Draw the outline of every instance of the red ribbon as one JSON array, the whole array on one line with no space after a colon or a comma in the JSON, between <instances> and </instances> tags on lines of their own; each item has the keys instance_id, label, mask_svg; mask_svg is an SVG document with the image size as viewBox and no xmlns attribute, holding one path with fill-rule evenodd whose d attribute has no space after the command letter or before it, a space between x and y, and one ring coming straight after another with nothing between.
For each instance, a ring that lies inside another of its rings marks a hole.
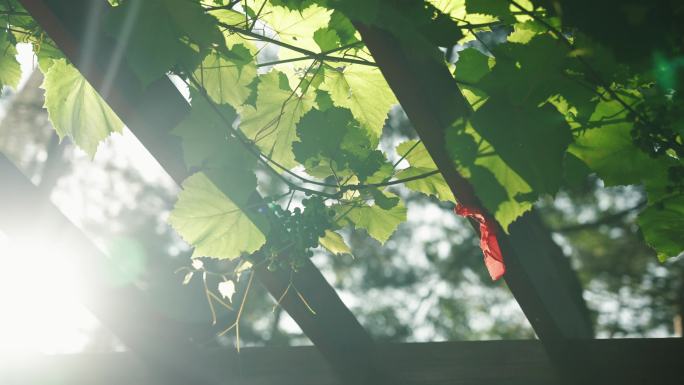
<instances>
[{"instance_id":1,"label":"red ribbon","mask_svg":"<svg viewBox=\"0 0 684 385\"><path fill-rule=\"evenodd\" d=\"M502 255L496 235L496 223L487 216L483 214L481 210L474 208L467 208L458 203L453 211L460 216L474 218L480 225L480 246L484 255L484 261L492 280L497 280L503 276L506 270Z\"/></svg>"}]
</instances>

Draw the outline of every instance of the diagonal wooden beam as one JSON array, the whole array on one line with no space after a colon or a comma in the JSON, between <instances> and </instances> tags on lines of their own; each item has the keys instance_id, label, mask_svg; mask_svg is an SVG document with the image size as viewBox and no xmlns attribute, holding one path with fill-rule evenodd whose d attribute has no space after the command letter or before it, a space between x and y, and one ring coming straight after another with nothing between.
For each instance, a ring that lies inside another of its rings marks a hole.
<instances>
[{"instance_id":1,"label":"diagonal wooden beam","mask_svg":"<svg viewBox=\"0 0 684 385\"><path fill-rule=\"evenodd\" d=\"M50 242L49 251L66 259L78 268L81 299L86 307L129 347L154 369L158 369L168 374L167 378L179 378L205 385L219 384L222 379L204 363L190 364L190 360L198 351L195 345L190 342L190 331L186 326L156 311L146 293L129 284L123 284L115 279L118 269L94 244L55 207L48 201L43 191L31 183L4 155L0 153L0 230L15 242Z\"/></svg>"},{"instance_id":2,"label":"diagonal wooden beam","mask_svg":"<svg viewBox=\"0 0 684 385\"><path fill-rule=\"evenodd\" d=\"M585 381L589 373L601 373L585 369L593 365L582 358L571 360L562 342L569 338L593 338L593 328L578 280L567 259L533 211L526 214L510 226L508 236L502 229L498 229L499 241L507 267L505 281L533 328L568 381ZM470 108L441 57L441 53L415 30L411 31L411 22L409 18L404 18L405 34L411 39L401 39L385 30L358 22L354 24L427 149L458 201L466 206L483 208L472 187L457 170L447 151L445 140L447 130L459 119L467 118L470 113ZM404 17L398 12L387 9L387 13L399 18ZM475 223L471 222L477 231Z\"/></svg>"},{"instance_id":3,"label":"diagonal wooden beam","mask_svg":"<svg viewBox=\"0 0 684 385\"><path fill-rule=\"evenodd\" d=\"M103 21L110 7L105 0L77 0L66 3L58 0L20 0L22 4L44 29L50 37L98 91L107 90L102 95L118 115L135 134L175 181L179 183L189 175L183 162L180 139L168 133L188 114L189 106L168 78L162 78L144 89L140 89L137 80L126 64L125 41L122 49L103 31ZM293 278L298 289L317 313L313 314L292 290L280 301L280 306L287 311L340 375L356 383L381 383L387 375L374 362L374 342L313 264L308 260ZM276 299L281 297L290 282L290 274L283 272L269 272L263 264L255 269L256 277ZM258 203L262 198L255 193L253 201ZM116 68L113 76L107 73L112 68Z\"/></svg>"},{"instance_id":4,"label":"diagonal wooden beam","mask_svg":"<svg viewBox=\"0 0 684 385\"><path fill-rule=\"evenodd\" d=\"M433 159L459 202L467 206L482 207L469 182L457 171L445 145L446 130L456 121L469 115L470 109L444 62L434 59L440 55L435 46L416 44L417 39L402 42L387 31L357 23L356 27ZM534 213L530 213L512 224L508 237L500 228L499 236L507 266L506 281L538 336L549 339L576 338L591 338L593 334L590 320L581 296L581 289L573 279L574 275L560 249L555 244Z\"/></svg>"}]
</instances>

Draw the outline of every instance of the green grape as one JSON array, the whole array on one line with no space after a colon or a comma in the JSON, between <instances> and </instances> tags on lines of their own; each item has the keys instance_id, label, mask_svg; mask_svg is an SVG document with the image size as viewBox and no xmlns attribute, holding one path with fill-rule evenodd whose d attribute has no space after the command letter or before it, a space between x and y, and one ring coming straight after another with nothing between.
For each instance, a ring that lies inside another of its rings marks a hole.
<instances>
[{"instance_id":1,"label":"green grape","mask_svg":"<svg viewBox=\"0 0 684 385\"><path fill-rule=\"evenodd\" d=\"M275 204L269 204L269 210L273 214L269 216L272 225L265 249L270 259L268 269L288 269L295 270L303 264L305 260L313 256L313 249L319 245L319 238L324 236L326 230L332 228L333 223L334 211L327 208L324 199L318 196L308 195L302 202L303 209L298 207L291 210L286 210Z\"/></svg>"}]
</instances>

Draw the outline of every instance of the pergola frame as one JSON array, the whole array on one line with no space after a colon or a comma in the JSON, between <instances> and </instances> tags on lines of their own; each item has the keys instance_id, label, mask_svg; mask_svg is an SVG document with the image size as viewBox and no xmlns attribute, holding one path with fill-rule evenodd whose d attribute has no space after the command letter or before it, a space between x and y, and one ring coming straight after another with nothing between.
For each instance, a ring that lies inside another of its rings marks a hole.
<instances>
[{"instance_id":1,"label":"pergola frame","mask_svg":"<svg viewBox=\"0 0 684 385\"><path fill-rule=\"evenodd\" d=\"M9 219L20 214L48 220L35 222L32 232L64 231L71 246L76 245L90 257L83 263L93 278L93 294L108 301L85 301L88 308L149 366L162 375L161 384L223 384L236 380L231 362L253 360L253 380L238 379L240 383L267 384L269 378L276 383L325 384L543 384L608 383L620 377L622 383L645 384L642 372L662 374L657 378L648 377L648 384L680 383L677 377L684 378L684 369L677 366L678 353L684 352L684 344L680 339L615 341L592 340L593 332L577 278L563 254L534 212L528 213L513 224L509 234L499 237L508 267L506 282L541 341L518 341L377 345L310 261L294 278L298 289L317 312L314 316L291 291L279 302L317 347L284 349L252 348L237 356L230 352L204 352L179 333L180 326L149 311L143 295L132 287L112 289L99 281L106 258L4 158L0 158L2 216L0 228L12 237L24 231ZM73 0L66 4L58 0L21 0L22 4L96 89L101 90L105 82L112 86L102 96L178 184L189 174L182 160L179 139L168 133L190 112L188 104L168 78L162 78L141 92L125 60L125 49L99 29L110 5L104 0ZM444 64L432 60L429 46L417 47L383 31L355 23L372 55L456 197L465 204L478 202L468 182L455 169L444 148L444 131L458 116L468 116L468 106ZM271 272L262 266L255 269L256 277L276 299L280 297L290 282L290 274ZM258 362L262 356L271 357L265 365ZM113 363L127 366L128 358ZM272 373L273 368L282 368L282 373ZM260 377L259 368L270 373Z\"/></svg>"}]
</instances>

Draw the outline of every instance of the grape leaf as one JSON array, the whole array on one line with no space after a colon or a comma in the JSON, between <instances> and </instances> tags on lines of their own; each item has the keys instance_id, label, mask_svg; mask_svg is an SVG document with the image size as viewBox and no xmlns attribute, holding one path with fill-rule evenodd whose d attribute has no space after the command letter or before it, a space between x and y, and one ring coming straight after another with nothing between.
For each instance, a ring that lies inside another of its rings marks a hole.
<instances>
[{"instance_id":1,"label":"grape leaf","mask_svg":"<svg viewBox=\"0 0 684 385\"><path fill-rule=\"evenodd\" d=\"M47 109L50 120L61 140L66 136L71 137L76 145L82 149L92 158L100 142L113 132L121 132L124 124L81 74L63 59L55 60L49 69L41 86L45 91L45 108Z\"/></svg>"},{"instance_id":2,"label":"grape leaf","mask_svg":"<svg viewBox=\"0 0 684 385\"><path fill-rule=\"evenodd\" d=\"M474 48L468 48L459 52L459 56L455 66L454 75L457 81L469 84L475 84L486 74L490 71L488 63L490 58Z\"/></svg>"},{"instance_id":3,"label":"grape leaf","mask_svg":"<svg viewBox=\"0 0 684 385\"><path fill-rule=\"evenodd\" d=\"M319 88L328 91L335 106L349 108L356 119L371 133L377 138L379 138L390 108L397 102L395 97L378 68L356 64L335 68L327 67L324 74L325 79Z\"/></svg>"},{"instance_id":4,"label":"grape leaf","mask_svg":"<svg viewBox=\"0 0 684 385\"><path fill-rule=\"evenodd\" d=\"M180 64L187 70L194 70L204 56L198 53L223 44L224 39L217 26L217 20L205 12L198 2L182 0L131 0L113 8L108 18L109 31L116 39L127 39L127 61L144 86L160 78L175 65Z\"/></svg>"},{"instance_id":5,"label":"grape leaf","mask_svg":"<svg viewBox=\"0 0 684 385\"><path fill-rule=\"evenodd\" d=\"M274 70L259 77L259 83L257 89L256 107L246 106L240 111L241 119L240 127L247 137L254 141L262 151L285 167L292 167L296 165L292 151L292 144L297 138L296 125L305 113L312 108L314 101L314 95L310 90L301 96L289 88L288 81L284 74Z\"/></svg>"},{"instance_id":6,"label":"grape leaf","mask_svg":"<svg viewBox=\"0 0 684 385\"><path fill-rule=\"evenodd\" d=\"M414 140L401 143L397 147L397 153L401 156L405 155L405 159L411 166L397 173L396 178L401 179L409 178L437 170L437 168L424 145ZM454 203L455 199L452 192L441 173L436 174L428 177L415 180L404 183L407 188L428 195L432 195L440 200Z\"/></svg>"},{"instance_id":7,"label":"grape leaf","mask_svg":"<svg viewBox=\"0 0 684 385\"><path fill-rule=\"evenodd\" d=\"M496 177L488 168L478 165L470 165L464 174L473 186L476 194L480 201L489 212L494 213L495 217L497 212L499 212L499 207L504 203L510 199L506 190L496 178Z\"/></svg>"},{"instance_id":8,"label":"grape leaf","mask_svg":"<svg viewBox=\"0 0 684 385\"><path fill-rule=\"evenodd\" d=\"M351 254L351 250L344 240L342 236L336 232L330 230L326 230L325 235L319 239L319 244L333 254L339 255L340 254Z\"/></svg>"},{"instance_id":9,"label":"grape leaf","mask_svg":"<svg viewBox=\"0 0 684 385\"><path fill-rule=\"evenodd\" d=\"M178 199L169 217L169 222L185 241L195 247L192 257L209 257L221 259L235 259L243 253L251 253L259 249L265 242L265 237L261 230L248 218L246 214L203 173L196 173L187 178L182 185L183 190L179 194Z\"/></svg>"},{"instance_id":10,"label":"grape leaf","mask_svg":"<svg viewBox=\"0 0 684 385\"><path fill-rule=\"evenodd\" d=\"M428 195L434 196L438 199L445 202L454 202L455 200L450 188L440 173L422 178L406 182L404 184L408 189ZM403 179L418 176L435 170L418 167L409 167L400 171L396 175L396 179Z\"/></svg>"},{"instance_id":11,"label":"grape leaf","mask_svg":"<svg viewBox=\"0 0 684 385\"><path fill-rule=\"evenodd\" d=\"M602 101L598 105L589 122L600 126L587 130L580 135L571 147L570 152L579 158L601 177L607 186L643 183L645 179L652 177L654 171L661 169L658 160L654 160L634 145L630 132L633 124L626 120L627 112L617 101Z\"/></svg>"},{"instance_id":12,"label":"grape leaf","mask_svg":"<svg viewBox=\"0 0 684 385\"><path fill-rule=\"evenodd\" d=\"M684 251L684 238L682 235L682 229L684 229L684 195L677 195L649 205L643 212L639 213L638 222L647 243L657 251L658 258L662 261L680 254Z\"/></svg>"},{"instance_id":13,"label":"grape leaf","mask_svg":"<svg viewBox=\"0 0 684 385\"><path fill-rule=\"evenodd\" d=\"M476 131L494 147L499 156L537 192L553 194L561 187L563 172L563 160L567 147L572 141L571 131L563 116L553 106L546 104L538 108L530 104L515 105L505 98L498 96L491 96L484 105L474 113L471 123Z\"/></svg>"},{"instance_id":14,"label":"grape leaf","mask_svg":"<svg viewBox=\"0 0 684 385\"><path fill-rule=\"evenodd\" d=\"M292 147L297 161L304 165L310 174L323 178L333 174L339 178L356 175L360 181L364 181L370 176L379 171L386 162L384 154L377 149L377 139L370 137L366 130L360 127L348 109L334 107L321 111L314 109L308 112L298 124L297 129L299 141L293 143Z\"/></svg>"},{"instance_id":15,"label":"grape leaf","mask_svg":"<svg viewBox=\"0 0 684 385\"><path fill-rule=\"evenodd\" d=\"M458 168L469 180L486 209L492 214L506 232L511 223L521 215L532 207L532 203L518 198L529 195L532 191L529 185L496 154L489 154L485 156L478 156L478 152L491 150L491 145L484 140L468 125L464 128L458 124L454 124L447 132L446 138L448 149ZM478 149L476 142L481 142Z\"/></svg>"},{"instance_id":16,"label":"grape leaf","mask_svg":"<svg viewBox=\"0 0 684 385\"><path fill-rule=\"evenodd\" d=\"M519 217L532 208L532 202L519 198L531 194L532 190L526 182L498 156L494 155L480 158L476 161L476 164L490 170L500 185L504 187L508 195L508 199L498 204L494 211L487 207L490 212L493 212L496 219L506 232L509 226ZM480 186L477 184L473 185L480 195L482 191L487 189L486 185ZM490 200L496 202L496 198ZM483 203L487 204L487 200Z\"/></svg>"},{"instance_id":17,"label":"grape leaf","mask_svg":"<svg viewBox=\"0 0 684 385\"><path fill-rule=\"evenodd\" d=\"M15 46L10 40L10 34L3 29L0 33L0 89L5 85L15 88L18 86L21 76L21 69L19 64L15 57L17 53Z\"/></svg>"},{"instance_id":18,"label":"grape leaf","mask_svg":"<svg viewBox=\"0 0 684 385\"><path fill-rule=\"evenodd\" d=\"M366 205L353 208L346 213L345 218L350 222L358 229L365 229L370 236L382 243L385 243L396 229L398 225L406 220L407 211L403 203L399 202L396 206L388 210L383 209L377 205L368 206ZM341 212L347 212L343 207Z\"/></svg>"},{"instance_id":19,"label":"grape leaf","mask_svg":"<svg viewBox=\"0 0 684 385\"><path fill-rule=\"evenodd\" d=\"M257 72L255 63L252 56L251 52L241 44L235 44L228 52L232 54L232 57L216 52L207 55L200 67L195 72L195 77L201 84L213 101L219 104L227 103L236 108L242 106L252 91L250 85L256 76Z\"/></svg>"},{"instance_id":20,"label":"grape leaf","mask_svg":"<svg viewBox=\"0 0 684 385\"><path fill-rule=\"evenodd\" d=\"M335 30L327 28L322 28L317 30L314 34L314 39L317 44L322 51L326 51L331 50L339 46L340 39Z\"/></svg>"},{"instance_id":21,"label":"grape leaf","mask_svg":"<svg viewBox=\"0 0 684 385\"><path fill-rule=\"evenodd\" d=\"M275 32L279 40L288 44L315 52L319 47L316 41L314 31L325 29L328 25L332 11L328 9L316 5L312 5L301 10L291 10L283 7L267 5L262 12L263 15L261 19ZM281 59L287 59L302 56L302 54L283 47L279 47L278 56Z\"/></svg>"},{"instance_id":22,"label":"grape leaf","mask_svg":"<svg viewBox=\"0 0 684 385\"><path fill-rule=\"evenodd\" d=\"M228 105L216 105L216 112L198 91L191 89L191 95L192 107L190 112L180 124L171 131L171 133L182 138L183 153L186 164L190 169L203 167L209 158L222 151L228 139L230 126L237 117L236 111Z\"/></svg>"},{"instance_id":23,"label":"grape leaf","mask_svg":"<svg viewBox=\"0 0 684 385\"><path fill-rule=\"evenodd\" d=\"M483 14L495 16L499 18L503 21L510 22L515 21L510 11L510 4L509 0L466 0L466 9L468 13Z\"/></svg>"}]
</instances>

